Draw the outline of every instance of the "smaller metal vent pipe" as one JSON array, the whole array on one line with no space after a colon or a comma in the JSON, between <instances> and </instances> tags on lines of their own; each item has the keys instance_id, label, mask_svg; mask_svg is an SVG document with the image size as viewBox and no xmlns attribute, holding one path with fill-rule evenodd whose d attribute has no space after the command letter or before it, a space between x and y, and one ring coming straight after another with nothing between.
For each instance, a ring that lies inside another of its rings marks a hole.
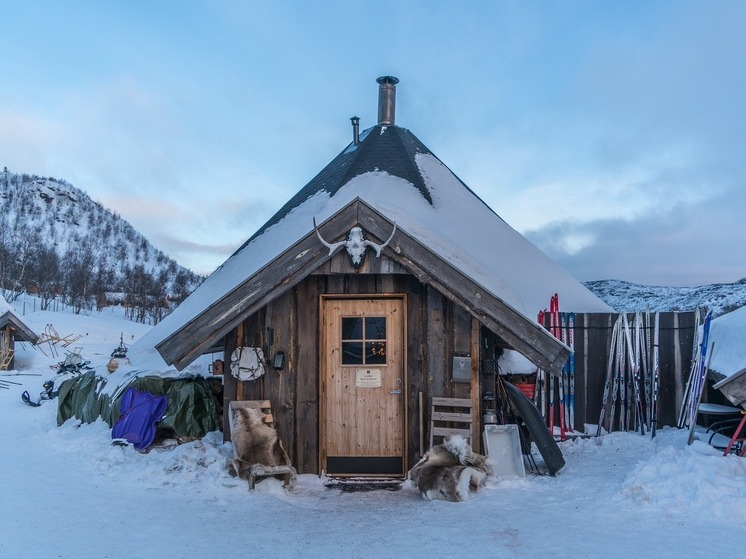
<instances>
[{"instance_id":1,"label":"smaller metal vent pipe","mask_svg":"<svg viewBox=\"0 0 746 559\"><path fill-rule=\"evenodd\" d=\"M398 78L391 76L383 76L376 79L379 86L378 113L378 125L395 125L396 88L396 84L399 82Z\"/></svg>"},{"instance_id":2,"label":"smaller metal vent pipe","mask_svg":"<svg viewBox=\"0 0 746 559\"><path fill-rule=\"evenodd\" d=\"M350 118L352 124L353 132L353 144L358 145L360 141L359 138L359 127L360 117L354 116Z\"/></svg>"}]
</instances>

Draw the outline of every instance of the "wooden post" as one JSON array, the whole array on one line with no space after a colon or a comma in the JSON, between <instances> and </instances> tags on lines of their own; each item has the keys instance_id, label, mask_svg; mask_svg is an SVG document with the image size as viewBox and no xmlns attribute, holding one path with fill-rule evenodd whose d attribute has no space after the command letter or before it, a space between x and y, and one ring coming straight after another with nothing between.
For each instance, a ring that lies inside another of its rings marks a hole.
<instances>
[{"instance_id":1,"label":"wooden post","mask_svg":"<svg viewBox=\"0 0 746 559\"><path fill-rule=\"evenodd\" d=\"M673 375L675 390L675 404L674 409L678 410L682 402L683 398L684 385L681 380L682 378L682 363L680 347L679 320L679 312L673 312L673 358L674 366ZM696 423L696 418L693 419Z\"/></svg>"},{"instance_id":2,"label":"wooden post","mask_svg":"<svg viewBox=\"0 0 746 559\"><path fill-rule=\"evenodd\" d=\"M421 456L425 454L424 445L425 445L424 440L424 396L422 391L419 391L418 405L419 413L419 455Z\"/></svg>"},{"instance_id":3,"label":"wooden post","mask_svg":"<svg viewBox=\"0 0 746 559\"><path fill-rule=\"evenodd\" d=\"M477 319L471 318L471 346L470 350L471 358L471 369L470 398L473 404L472 411L472 448L477 452L482 453L480 435L481 418L480 415L480 396L481 392L480 381L480 325Z\"/></svg>"},{"instance_id":4,"label":"wooden post","mask_svg":"<svg viewBox=\"0 0 746 559\"><path fill-rule=\"evenodd\" d=\"M242 347L244 343L244 325L242 321L237 327L236 342L236 347ZM237 383L236 390L236 400L240 401L244 400L244 392L243 381L237 378L236 383Z\"/></svg>"},{"instance_id":5,"label":"wooden post","mask_svg":"<svg viewBox=\"0 0 746 559\"><path fill-rule=\"evenodd\" d=\"M589 318L588 313L583 313L583 358L582 362L583 376L583 404L581 418L582 416L582 430L585 431L585 423L592 423L588 420L589 400L590 393L589 388L590 381L589 378L589 356L588 352L589 340ZM578 415L576 407L576 425L577 423ZM601 376L595 371L593 372L597 376ZM577 355L576 353L576 367L577 365ZM577 386L576 393L577 395Z\"/></svg>"}]
</instances>

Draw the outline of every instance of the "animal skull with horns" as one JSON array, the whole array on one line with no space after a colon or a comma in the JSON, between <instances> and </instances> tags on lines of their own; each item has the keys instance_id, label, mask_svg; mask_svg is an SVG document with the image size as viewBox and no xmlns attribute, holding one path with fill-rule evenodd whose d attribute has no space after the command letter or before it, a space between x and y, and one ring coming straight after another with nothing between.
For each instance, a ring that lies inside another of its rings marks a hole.
<instances>
[{"instance_id":1,"label":"animal skull with horns","mask_svg":"<svg viewBox=\"0 0 746 559\"><path fill-rule=\"evenodd\" d=\"M334 243L330 243L323 239L319 231L314 216L313 221L314 229L319 239L323 245L329 248L329 257L340 247L345 247L349 256L351 264L357 269L362 265L368 247L373 248L376 252L376 256L380 257L381 252L391 241L398 227L395 222L391 235L383 244L378 244L368 240L364 239L362 227L356 226L352 227L349 232L346 240Z\"/></svg>"}]
</instances>

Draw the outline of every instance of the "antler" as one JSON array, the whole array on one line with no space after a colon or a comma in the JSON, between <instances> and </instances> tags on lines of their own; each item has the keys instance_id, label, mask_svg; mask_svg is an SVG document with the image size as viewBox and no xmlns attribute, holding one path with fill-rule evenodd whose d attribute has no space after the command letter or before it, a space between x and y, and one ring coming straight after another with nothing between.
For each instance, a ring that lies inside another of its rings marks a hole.
<instances>
[{"instance_id":1,"label":"antler","mask_svg":"<svg viewBox=\"0 0 746 559\"><path fill-rule=\"evenodd\" d=\"M338 248L346 245L346 241L342 241L335 243L329 243L323 239L319 231L314 216L313 221L314 229L319 239L323 245L329 248L329 256L331 256L334 252Z\"/></svg>"},{"instance_id":2,"label":"antler","mask_svg":"<svg viewBox=\"0 0 746 559\"><path fill-rule=\"evenodd\" d=\"M373 248L376 250L376 256L380 258L381 251L389 244L393 237L397 229L397 225L395 222L392 232L389 237L384 243L380 245L368 240L364 240L364 244Z\"/></svg>"}]
</instances>

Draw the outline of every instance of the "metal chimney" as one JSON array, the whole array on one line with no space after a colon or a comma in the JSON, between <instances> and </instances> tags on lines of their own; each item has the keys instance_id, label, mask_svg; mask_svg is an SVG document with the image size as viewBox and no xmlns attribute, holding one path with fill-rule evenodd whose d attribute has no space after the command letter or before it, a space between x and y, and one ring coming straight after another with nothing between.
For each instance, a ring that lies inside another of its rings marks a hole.
<instances>
[{"instance_id":1,"label":"metal chimney","mask_svg":"<svg viewBox=\"0 0 746 559\"><path fill-rule=\"evenodd\" d=\"M353 130L353 144L358 146L359 142L359 127L360 117L354 116L350 118L352 124Z\"/></svg>"},{"instance_id":2,"label":"metal chimney","mask_svg":"<svg viewBox=\"0 0 746 559\"><path fill-rule=\"evenodd\" d=\"M378 115L378 125L395 125L396 84L399 82L398 78L391 76L383 76L376 79L379 86Z\"/></svg>"}]
</instances>

